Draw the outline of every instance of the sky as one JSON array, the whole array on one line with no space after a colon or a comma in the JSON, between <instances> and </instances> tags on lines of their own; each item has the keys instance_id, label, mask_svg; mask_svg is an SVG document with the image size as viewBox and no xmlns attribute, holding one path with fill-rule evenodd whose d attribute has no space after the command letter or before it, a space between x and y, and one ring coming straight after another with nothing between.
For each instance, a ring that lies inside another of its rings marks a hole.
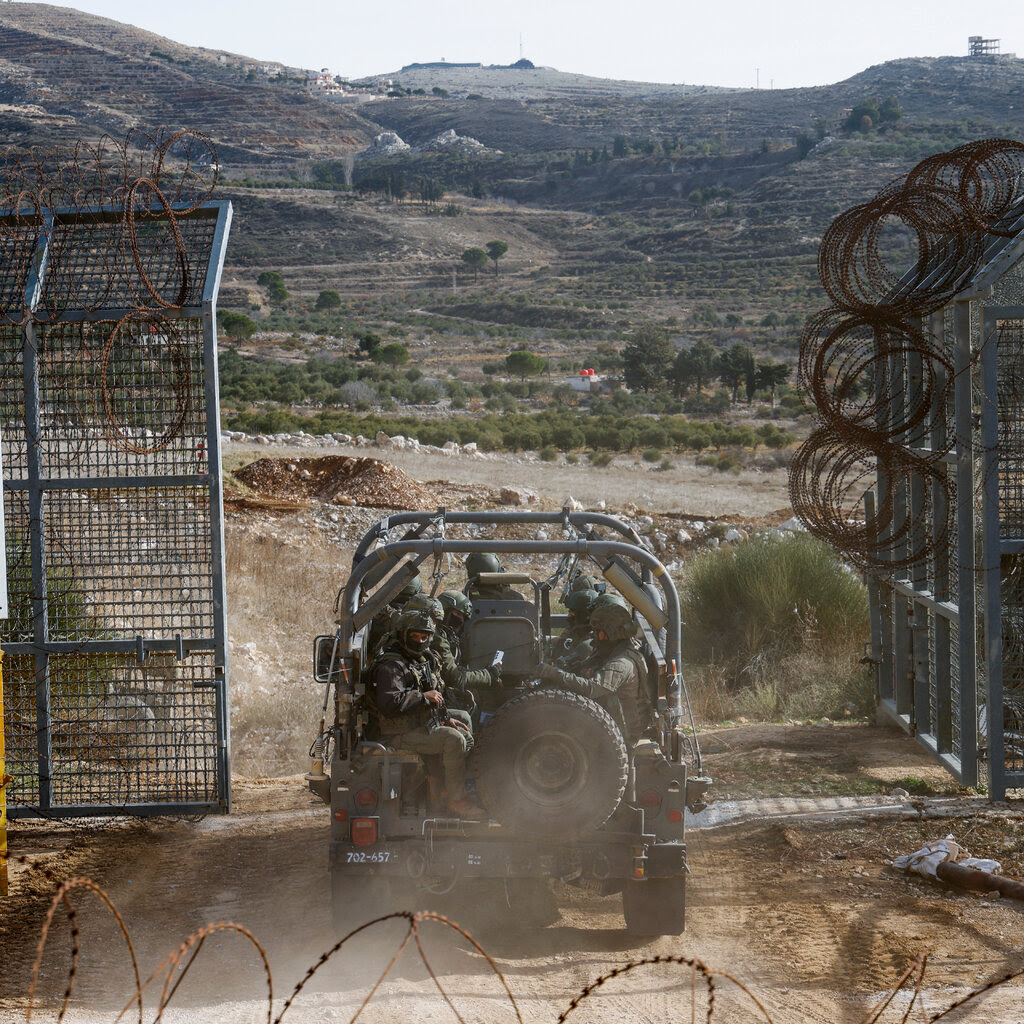
<instances>
[{"instance_id":1,"label":"sky","mask_svg":"<svg viewBox=\"0 0 1024 1024\"><path fill-rule=\"evenodd\" d=\"M784 88L836 83L872 65L896 58L966 54L968 35L1001 39L1001 51L1024 53L1024 7L1019 0L990 0L977 11L962 0L932 0L927 4L897 0L859 0L855 5L828 0L734 0L730 3L686 0L515 0L506 4L481 0L333 0L178 0L173 4L128 0L80 0L77 9L131 24L189 45L219 49L302 68L322 68L352 78L393 71L408 63L430 61L511 63L522 55L539 65L606 78L737 87Z\"/></svg>"}]
</instances>

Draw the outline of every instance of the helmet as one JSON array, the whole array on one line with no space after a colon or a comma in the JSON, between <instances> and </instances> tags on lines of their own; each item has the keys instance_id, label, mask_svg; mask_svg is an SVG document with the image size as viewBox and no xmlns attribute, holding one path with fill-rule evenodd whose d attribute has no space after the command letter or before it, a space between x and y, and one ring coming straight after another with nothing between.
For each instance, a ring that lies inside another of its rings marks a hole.
<instances>
[{"instance_id":1,"label":"helmet","mask_svg":"<svg viewBox=\"0 0 1024 1024\"><path fill-rule=\"evenodd\" d=\"M470 578L478 576L482 573L496 573L504 571L499 559L495 554L486 552L474 552L467 557L464 564L467 574Z\"/></svg>"},{"instance_id":2,"label":"helmet","mask_svg":"<svg viewBox=\"0 0 1024 1024\"><path fill-rule=\"evenodd\" d=\"M423 593L419 593L406 601L403 607L403 611L425 611L438 623L442 621L444 617L444 609L438 599L433 598L428 595Z\"/></svg>"},{"instance_id":3,"label":"helmet","mask_svg":"<svg viewBox=\"0 0 1024 1024\"><path fill-rule=\"evenodd\" d=\"M394 600L403 604L411 598L423 593L423 585L418 575L404 585Z\"/></svg>"},{"instance_id":4,"label":"helmet","mask_svg":"<svg viewBox=\"0 0 1024 1024\"><path fill-rule=\"evenodd\" d=\"M613 641L631 639L636 633L636 625L629 610L623 605L609 603L600 607L596 607L591 614L590 624L595 633L599 631L604 632L609 639Z\"/></svg>"},{"instance_id":5,"label":"helmet","mask_svg":"<svg viewBox=\"0 0 1024 1024\"><path fill-rule=\"evenodd\" d=\"M412 609L401 613L395 624L395 634L399 646L409 654L417 657L426 653L433 639L435 628L434 620L428 611Z\"/></svg>"},{"instance_id":6,"label":"helmet","mask_svg":"<svg viewBox=\"0 0 1024 1024\"><path fill-rule=\"evenodd\" d=\"M587 619L591 610L600 596L595 590L576 590L565 596L564 603L566 608L575 621L579 622Z\"/></svg>"},{"instance_id":7,"label":"helmet","mask_svg":"<svg viewBox=\"0 0 1024 1024\"><path fill-rule=\"evenodd\" d=\"M467 619L473 616L473 606L471 601L465 594L460 591L444 591L437 597L446 615L451 611L455 611Z\"/></svg>"},{"instance_id":8,"label":"helmet","mask_svg":"<svg viewBox=\"0 0 1024 1024\"><path fill-rule=\"evenodd\" d=\"M599 587L599 582L594 576L583 574L579 574L572 579L567 588L568 593L571 593L583 590L588 590L596 592L600 592Z\"/></svg>"},{"instance_id":9,"label":"helmet","mask_svg":"<svg viewBox=\"0 0 1024 1024\"><path fill-rule=\"evenodd\" d=\"M616 594L603 593L598 596L592 607L592 614L600 608L615 606L630 611L630 607L624 599Z\"/></svg>"}]
</instances>

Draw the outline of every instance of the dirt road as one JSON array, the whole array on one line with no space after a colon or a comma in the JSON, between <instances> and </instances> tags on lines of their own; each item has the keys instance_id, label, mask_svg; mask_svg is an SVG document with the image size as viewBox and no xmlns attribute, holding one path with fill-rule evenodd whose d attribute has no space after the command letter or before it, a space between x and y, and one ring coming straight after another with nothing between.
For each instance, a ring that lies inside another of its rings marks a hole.
<instances>
[{"instance_id":1,"label":"dirt road","mask_svg":"<svg viewBox=\"0 0 1024 1024\"><path fill-rule=\"evenodd\" d=\"M519 927L499 900L480 905L470 893L437 906L470 928L501 969L526 1021L554 1022L576 992L599 974L636 958L672 954L700 957L710 966L731 972L757 993L777 1024L856 1023L920 952L930 952L925 998L931 1015L977 984L1024 967L1024 907L1002 900L960 893L894 873L885 861L951 831L978 853L1002 858L1006 872L1020 874L1024 857L1024 815L977 804L968 818L922 819L913 814L865 820L851 814L830 821L763 818L690 834L691 876L687 930L681 938L642 942L625 934L618 897L596 897L559 884L553 893L558 919L538 930ZM194 822L119 823L72 833L66 826L17 822L12 837L13 850L35 856L62 875L88 872L108 890L132 932L144 977L190 933L211 921L230 920L250 928L265 946L274 974L275 1008L333 940L328 914L325 813L303 790L300 778L238 783L236 814ZM749 765L822 751L818 760L849 780L875 778L880 770L919 774L929 766L911 740L875 729L836 728L831 742L808 742L805 728L760 727L722 731L710 744L719 768L735 763L730 789L741 800L756 773ZM266 989L256 951L237 937L218 933L209 940L173 1002L167 1021L240 1021L266 1019ZM131 994L129 965L115 924L93 897L82 897L82 953L71 1020L77 1024L112 1020ZM348 1021L396 948L404 925L369 936L324 966L290 1010L286 1021ZM35 942L53 883L17 867L11 897L0 910L0 1021L22 1020ZM671 1021L690 1011L689 970L661 965L616 980L574 1014L579 1021ZM500 983L468 941L436 925L426 925L424 947L455 1004L469 1021L514 1021ZM365 1020L454 1020L416 956L407 951L366 1012ZM39 984L52 1020L66 981L67 921L59 921L51 938ZM1017 983L992 994L965 1019L1015 1023L1022 1019L1024 987ZM735 1022L763 1019L722 980L715 1018ZM899 1021L908 1001L901 996L881 1019ZM848 752L839 762L831 755L837 746Z\"/></svg>"}]
</instances>

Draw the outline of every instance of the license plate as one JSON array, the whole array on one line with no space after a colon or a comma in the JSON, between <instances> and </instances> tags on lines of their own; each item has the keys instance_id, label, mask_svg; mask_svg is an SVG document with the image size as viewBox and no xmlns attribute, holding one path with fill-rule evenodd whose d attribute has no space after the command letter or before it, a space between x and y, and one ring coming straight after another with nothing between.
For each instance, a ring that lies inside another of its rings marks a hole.
<instances>
[{"instance_id":1,"label":"license plate","mask_svg":"<svg viewBox=\"0 0 1024 1024\"><path fill-rule=\"evenodd\" d=\"M381 864L389 862L391 858L391 851L387 850L375 850L373 851L346 851L346 863L351 864Z\"/></svg>"}]
</instances>

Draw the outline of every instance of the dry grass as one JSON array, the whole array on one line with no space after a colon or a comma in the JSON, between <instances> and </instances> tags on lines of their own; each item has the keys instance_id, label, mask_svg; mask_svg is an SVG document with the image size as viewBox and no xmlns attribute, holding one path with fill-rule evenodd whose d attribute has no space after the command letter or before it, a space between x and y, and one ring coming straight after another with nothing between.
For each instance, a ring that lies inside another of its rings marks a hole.
<instances>
[{"instance_id":1,"label":"dry grass","mask_svg":"<svg viewBox=\"0 0 1024 1024\"><path fill-rule=\"evenodd\" d=\"M337 589L347 576L347 551L326 545L317 537L280 539L237 526L227 532L227 570L231 672L233 769L240 775L278 775L307 770L307 752L319 718L322 693L311 678L312 641L317 634L331 630L331 610Z\"/></svg>"},{"instance_id":2,"label":"dry grass","mask_svg":"<svg viewBox=\"0 0 1024 1024\"><path fill-rule=\"evenodd\" d=\"M685 676L698 723L709 724L742 719L767 722L852 718L859 719L869 717L873 707L873 681L870 668L860 664L861 644L851 641L832 651L807 650L782 658L755 659L743 672L743 685L737 686L734 674L719 664L686 666Z\"/></svg>"}]
</instances>

